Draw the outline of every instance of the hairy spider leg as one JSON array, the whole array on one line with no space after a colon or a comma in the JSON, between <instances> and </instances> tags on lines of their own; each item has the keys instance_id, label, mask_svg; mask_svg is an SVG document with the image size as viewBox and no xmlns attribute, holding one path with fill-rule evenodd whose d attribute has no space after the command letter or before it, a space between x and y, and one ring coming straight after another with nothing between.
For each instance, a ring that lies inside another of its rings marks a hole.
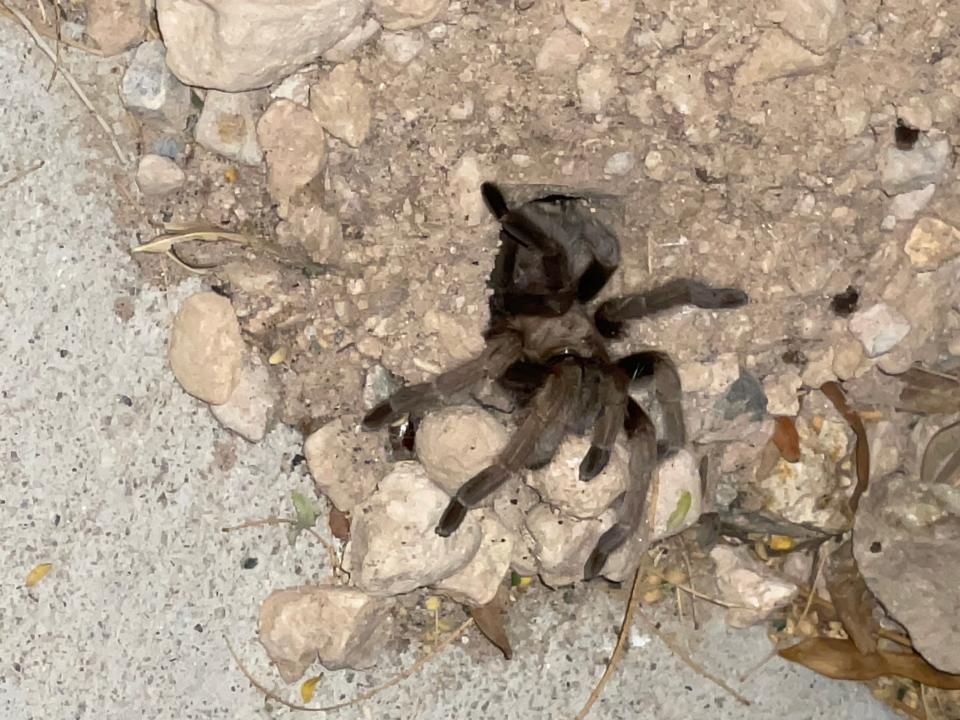
<instances>
[{"instance_id":1,"label":"hairy spider leg","mask_svg":"<svg viewBox=\"0 0 960 720\"><path fill-rule=\"evenodd\" d=\"M736 288L714 288L696 280L680 278L670 281L647 292L628 295L609 300L600 305L595 314L595 323L599 331L606 337L615 337L621 329L623 321L640 318L681 305L689 305L709 309L724 309L741 307L747 303L749 299L746 293Z\"/></svg>"},{"instance_id":2,"label":"hairy spider leg","mask_svg":"<svg viewBox=\"0 0 960 720\"><path fill-rule=\"evenodd\" d=\"M477 507L487 497L505 483L512 474L524 468L533 454L542 435L555 433L557 429L566 427L571 407L570 399L576 397L582 377L582 369L577 358L568 358L554 365L550 374L531 402L520 425L506 446L492 464L475 475L460 487L456 495L451 499L436 528L437 534L446 538L462 524L468 510Z\"/></svg>"},{"instance_id":3,"label":"hairy spider leg","mask_svg":"<svg viewBox=\"0 0 960 720\"><path fill-rule=\"evenodd\" d=\"M484 379L496 379L521 357L522 341L519 335L511 331L505 331L488 336L486 347L478 357L439 375L431 381L402 388L370 410L363 419L362 424L366 430L378 429L411 412L419 412L433 405L439 404L451 396Z\"/></svg>"},{"instance_id":4,"label":"hairy spider leg","mask_svg":"<svg viewBox=\"0 0 960 720\"><path fill-rule=\"evenodd\" d=\"M628 396L627 391L629 378L618 366L607 365L601 378L598 401L601 407L600 414L594 425L590 448L579 465L579 480L588 481L599 475L608 463L620 429L624 425Z\"/></svg>"},{"instance_id":5,"label":"hairy spider leg","mask_svg":"<svg viewBox=\"0 0 960 720\"><path fill-rule=\"evenodd\" d=\"M663 412L663 440L659 446L659 457L663 457L672 454L684 446L686 439L686 434L682 404L682 389L679 375L674 364L666 354L658 351L643 351L625 357L618 361L618 366L625 372L632 382L652 378L656 398Z\"/></svg>"},{"instance_id":6,"label":"hairy spider leg","mask_svg":"<svg viewBox=\"0 0 960 720\"><path fill-rule=\"evenodd\" d=\"M633 399L628 399L624 425L628 439L629 456L627 489L621 497L615 524L602 534L584 566L584 578L589 581L601 573L610 556L620 547L646 522L647 502L651 477L657 461L657 443L655 427L646 412Z\"/></svg>"}]
</instances>

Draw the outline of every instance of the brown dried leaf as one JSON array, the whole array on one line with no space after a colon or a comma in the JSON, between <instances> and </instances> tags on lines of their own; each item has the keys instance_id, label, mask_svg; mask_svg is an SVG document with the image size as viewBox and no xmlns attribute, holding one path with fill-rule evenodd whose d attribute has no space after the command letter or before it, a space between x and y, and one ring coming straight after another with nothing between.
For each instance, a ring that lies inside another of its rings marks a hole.
<instances>
[{"instance_id":1,"label":"brown dried leaf","mask_svg":"<svg viewBox=\"0 0 960 720\"><path fill-rule=\"evenodd\" d=\"M894 653L881 651L866 655L860 653L852 641L846 639L817 637L808 639L788 648L779 651L779 655L785 659L802 665L822 675L842 680L868 681L884 676L899 676L911 679L928 686L947 689L960 689L960 675L953 675L937 670L916 653Z\"/></svg>"},{"instance_id":2,"label":"brown dried leaf","mask_svg":"<svg viewBox=\"0 0 960 720\"><path fill-rule=\"evenodd\" d=\"M867 490L870 473L870 457L868 441L863 422L859 415L851 409L839 384L831 381L821 386L821 390L847 422L853 430L856 436L855 455L857 482L849 501L851 513L855 515L861 495Z\"/></svg>"},{"instance_id":3,"label":"brown dried leaf","mask_svg":"<svg viewBox=\"0 0 960 720\"><path fill-rule=\"evenodd\" d=\"M328 524L332 535L339 540L346 541L350 539L351 522L349 516L333 506L330 510L328 518Z\"/></svg>"},{"instance_id":4,"label":"brown dried leaf","mask_svg":"<svg viewBox=\"0 0 960 720\"><path fill-rule=\"evenodd\" d=\"M477 626L486 638L500 650L508 660L512 658L512 648L504 624L506 613L507 591L505 587L501 587L494 599L484 606L470 608L470 613Z\"/></svg>"},{"instance_id":5,"label":"brown dried leaf","mask_svg":"<svg viewBox=\"0 0 960 720\"><path fill-rule=\"evenodd\" d=\"M941 429L931 438L924 452L921 467L921 479L927 484L944 484L953 482L960 472L960 421Z\"/></svg>"},{"instance_id":6,"label":"brown dried leaf","mask_svg":"<svg viewBox=\"0 0 960 720\"><path fill-rule=\"evenodd\" d=\"M778 415L775 419L775 425L772 440L779 451L782 458L788 462L795 463L799 461L800 457L800 438L793 418Z\"/></svg>"},{"instance_id":7,"label":"brown dried leaf","mask_svg":"<svg viewBox=\"0 0 960 720\"><path fill-rule=\"evenodd\" d=\"M851 541L847 541L831 554L829 560L824 569L825 581L835 609L847 633L861 654L869 655L877 651L877 637L880 628L873 611L877 606L876 598L868 588L854 558Z\"/></svg>"},{"instance_id":8,"label":"brown dried leaf","mask_svg":"<svg viewBox=\"0 0 960 720\"><path fill-rule=\"evenodd\" d=\"M918 368L912 368L898 376L904 386L899 395L899 409L921 414L952 413L960 411L960 379L949 375Z\"/></svg>"}]
</instances>

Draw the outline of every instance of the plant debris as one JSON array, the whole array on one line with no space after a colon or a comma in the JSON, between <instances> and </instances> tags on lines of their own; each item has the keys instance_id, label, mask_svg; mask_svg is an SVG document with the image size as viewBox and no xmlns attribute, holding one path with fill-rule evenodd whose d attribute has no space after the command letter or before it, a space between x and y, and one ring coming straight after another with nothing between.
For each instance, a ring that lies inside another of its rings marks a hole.
<instances>
[{"instance_id":1,"label":"plant debris","mask_svg":"<svg viewBox=\"0 0 960 720\"><path fill-rule=\"evenodd\" d=\"M470 615L486 638L501 651L507 660L512 659L513 651L504 623L507 615L508 592L505 586L502 586L493 600L484 606L470 608Z\"/></svg>"}]
</instances>

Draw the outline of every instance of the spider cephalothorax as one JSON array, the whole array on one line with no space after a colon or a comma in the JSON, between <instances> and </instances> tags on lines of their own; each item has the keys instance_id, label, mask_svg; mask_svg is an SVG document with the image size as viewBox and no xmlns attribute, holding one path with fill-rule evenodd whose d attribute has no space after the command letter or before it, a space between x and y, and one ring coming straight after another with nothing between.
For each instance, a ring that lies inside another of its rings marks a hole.
<instances>
[{"instance_id":1,"label":"spider cephalothorax","mask_svg":"<svg viewBox=\"0 0 960 720\"><path fill-rule=\"evenodd\" d=\"M469 509L476 507L518 471L548 462L567 432L585 433L592 428L591 445L579 467L580 480L589 481L605 468L621 429L626 432L629 455L629 487L619 501L618 521L600 537L583 570L588 579L600 574L607 559L641 524L650 476L659 458L676 451L685 443L680 382L674 365L665 354L654 351L641 352L614 362L608 355L603 338L615 336L623 322L687 303L705 308L735 308L747 303L746 293L734 288L712 288L694 280L676 279L650 291L604 301L591 317L586 305L600 292L620 262L619 242L588 210L584 199L573 195L549 195L510 209L498 188L486 182L481 188L486 204L501 223L501 246L491 278L490 323L483 352L478 357L440 375L430 382L404 387L372 409L363 419L366 429L379 428L408 413L422 411L485 379L493 379L526 400L516 432L494 462L462 485L439 520L436 533L447 537L459 527ZM627 394L631 381L652 379L663 416L663 440L658 443L655 428L646 412Z\"/></svg>"}]
</instances>

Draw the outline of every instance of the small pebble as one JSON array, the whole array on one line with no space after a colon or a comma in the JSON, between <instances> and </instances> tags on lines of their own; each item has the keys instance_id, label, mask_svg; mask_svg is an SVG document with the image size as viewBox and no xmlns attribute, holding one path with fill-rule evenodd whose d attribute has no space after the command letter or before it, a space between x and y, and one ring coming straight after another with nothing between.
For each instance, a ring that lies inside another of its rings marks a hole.
<instances>
[{"instance_id":1,"label":"small pebble","mask_svg":"<svg viewBox=\"0 0 960 720\"><path fill-rule=\"evenodd\" d=\"M635 164L635 159L633 153L629 152L618 152L611 156L607 161L604 168L605 173L611 175L624 175L632 170Z\"/></svg>"}]
</instances>

